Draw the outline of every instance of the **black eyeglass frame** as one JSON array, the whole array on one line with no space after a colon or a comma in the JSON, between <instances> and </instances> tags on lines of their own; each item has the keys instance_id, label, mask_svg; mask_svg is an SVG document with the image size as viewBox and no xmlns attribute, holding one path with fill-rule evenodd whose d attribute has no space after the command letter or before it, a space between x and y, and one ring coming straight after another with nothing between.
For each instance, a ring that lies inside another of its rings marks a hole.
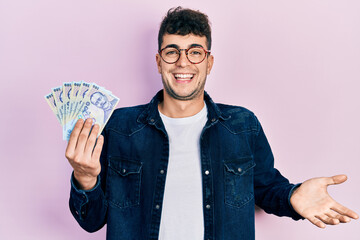
<instances>
[{"instance_id":1,"label":"black eyeglass frame","mask_svg":"<svg viewBox=\"0 0 360 240\"><path fill-rule=\"evenodd\" d=\"M207 56L211 54L211 51L209 51L200 46L194 46L190 47L187 49L179 49L175 47L171 46L167 46L158 51L158 52L160 56L163 61L169 64L174 64L179 60L181 55L181 51L185 51L186 58L187 58L190 63L195 64L199 64L204 61ZM194 48L201 48L205 53L204 58L199 62L195 63L191 61L188 57L188 51ZM168 62L163 58L161 53L162 53L163 49L164 50L168 48L173 48L178 50L179 52L178 58L173 62Z\"/></svg>"}]
</instances>

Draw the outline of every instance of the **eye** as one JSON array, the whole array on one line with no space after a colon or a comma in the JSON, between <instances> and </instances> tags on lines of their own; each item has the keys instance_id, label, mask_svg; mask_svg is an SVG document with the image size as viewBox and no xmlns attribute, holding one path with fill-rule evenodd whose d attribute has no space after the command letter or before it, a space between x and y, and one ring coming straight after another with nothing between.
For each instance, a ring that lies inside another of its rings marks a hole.
<instances>
[{"instance_id":1,"label":"eye","mask_svg":"<svg viewBox=\"0 0 360 240\"><path fill-rule=\"evenodd\" d=\"M189 54L193 56L200 56L204 54L204 51L200 48L193 48L189 50Z\"/></svg>"},{"instance_id":2,"label":"eye","mask_svg":"<svg viewBox=\"0 0 360 240\"><path fill-rule=\"evenodd\" d=\"M167 51L166 54L167 55L169 56L173 55L177 55L177 51L175 50L169 50L171 51Z\"/></svg>"},{"instance_id":3,"label":"eye","mask_svg":"<svg viewBox=\"0 0 360 240\"><path fill-rule=\"evenodd\" d=\"M176 57L180 54L179 53L178 49L171 47L167 48L165 48L162 53L164 57Z\"/></svg>"},{"instance_id":4,"label":"eye","mask_svg":"<svg viewBox=\"0 0 360 240\"><path fill-rule=\"evenodd\" d=\"M190 53L193 55L201 55L201 52L197 51L194 51Z\"/></svg>"}]
</instances>

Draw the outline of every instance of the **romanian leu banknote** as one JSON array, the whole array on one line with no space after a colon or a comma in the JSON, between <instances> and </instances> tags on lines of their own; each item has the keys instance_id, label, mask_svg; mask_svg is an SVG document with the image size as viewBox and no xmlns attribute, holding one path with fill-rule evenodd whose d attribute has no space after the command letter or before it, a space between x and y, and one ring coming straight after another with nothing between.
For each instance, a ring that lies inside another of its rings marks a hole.
<instances>
[{"instance_id":1,"label":"romanian leu banknote","mask_svg":"<svg viewBox=\"0 0 360 240\"><path fill-rule=\"evenodd\" d=\"M48 104L61 125L63 129L63 139L68 141L75 124L78 119L86 119L90 118L93 119L93 124L98 124L100 127L99 135L105 126L119 101L120 100L109 91L102 87L101 87L94 83L87 83L83 81L78 82L67 82L62 84L64 85L52 89L51 93L45 95L45 99Z\"/></svg>"}]
</instances>

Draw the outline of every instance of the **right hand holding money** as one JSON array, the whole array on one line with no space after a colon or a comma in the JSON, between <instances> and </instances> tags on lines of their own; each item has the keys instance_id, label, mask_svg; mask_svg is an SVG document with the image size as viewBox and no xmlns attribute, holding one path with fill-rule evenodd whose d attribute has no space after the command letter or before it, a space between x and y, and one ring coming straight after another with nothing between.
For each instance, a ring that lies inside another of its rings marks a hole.
<instances>
[{"instance_id":1,"label":"right hand holding money","mask_svg":"<svg viewBox=\"0 0 360 240\"><path fill-rule=\"evenodd\" d=\"M95 124L92 128L92 119L88 118L84 123L84 119L79 119L76 123L74 128L70 136L65 155L74 170L74 176L77 182L80 189L86 190L90 190L96 185L97 177L100 173L101 168L100 161L100 156L104 140L102 134L97 138L99 130L99 125Z\"/></svg>"}]
</instances>

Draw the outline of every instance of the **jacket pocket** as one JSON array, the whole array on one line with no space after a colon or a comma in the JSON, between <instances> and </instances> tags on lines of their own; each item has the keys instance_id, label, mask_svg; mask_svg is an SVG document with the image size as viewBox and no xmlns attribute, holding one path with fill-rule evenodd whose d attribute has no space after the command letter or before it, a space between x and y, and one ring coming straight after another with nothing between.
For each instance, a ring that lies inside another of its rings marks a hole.
<instances>
[{"instance_id":1,"label":"jacket pocket","mask_svg":"<svg viewBox=\"0 0 360 240\"><path fill-rule=\"evenodd\" d=\"M256 165L253 160L250 158L244 161L244 159L233 161L228 161L224 162L224 173L225 187L224 185L225 193L225 203L232 206L237 207L241 207L253 199L254 195L253 178L253 167Z\"/></svg>"},{"instance_id":2,"label":"jacket pocket","mask_svg":"<svg viewBox=\"0 0 360 240\"><path fill-rule=\"evenodd\" d=\"M140 194L141 174L142 163L123 159L116 157L110 157L108 162L107 183L106 182L108 199L109 203L121 208L139 205L140 198Z\"/></svg>"}]
</instances>

